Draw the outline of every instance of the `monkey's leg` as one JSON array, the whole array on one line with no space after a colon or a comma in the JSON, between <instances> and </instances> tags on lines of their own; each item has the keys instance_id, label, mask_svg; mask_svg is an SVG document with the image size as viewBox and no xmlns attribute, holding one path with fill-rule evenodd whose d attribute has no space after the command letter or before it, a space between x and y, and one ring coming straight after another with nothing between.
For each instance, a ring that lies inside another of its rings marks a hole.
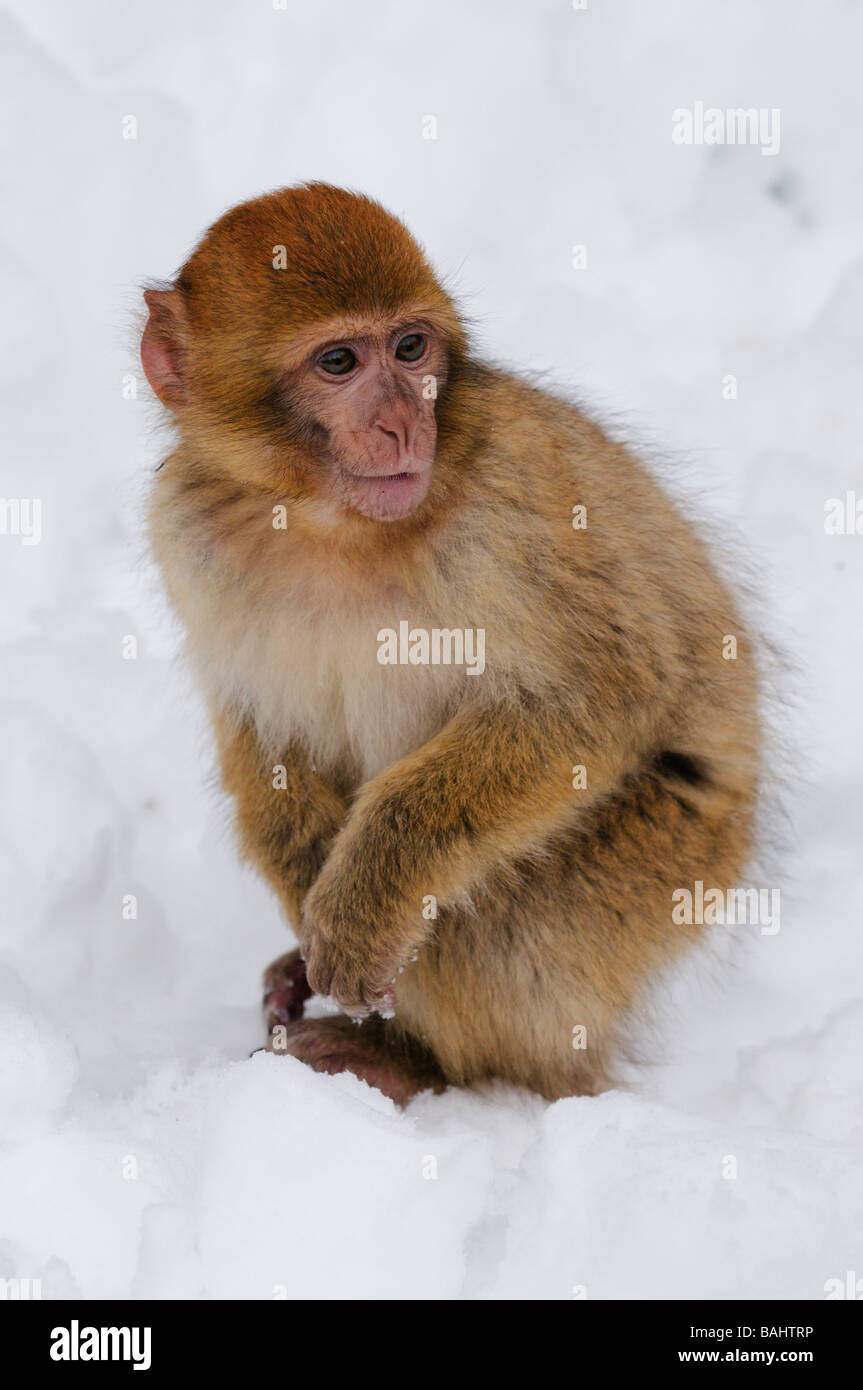
<instances>
[{"instance_id":1,"label":"monkey's leg","mask_svg":"<svg viewBox=\"0 0 863 1390\"><path fill-rule=\"evenodd\" d=\"M304 749L294 744L268 758L250 721L240 720L225 711L214 712L214 725L221 761L223 784L235 800L237 828L241 851L276 891L288 918L295 926L299 924L305 897L320 872L330 844L348 814L348 804L341 791L314 770Z\"/></svg>"},{"instance_id":2,"label":"monkey's leg","mask_svg":"<svg viewBox=\"0 0 863 1390\"><path fill-rule=\"evenodd\" d=\"M310 1066L315 1071L331 1074L349 1071L404 1107L414 1095L429 1089L439 1092L446 1088L446 1080L431 1055L415 1041L402 1035L386 1020L376 1017L359 1024L343 1015L320 1019L303 1019L273 1031L266 1049L277 1055L290 1055Z\"/></svg>"},{"instance_id":3,"label":"monkey's leg","mask_svg":"<svg viewBox=\"0 0 863 1390\"><path fill-rule=\"evenodd\" d=\"M627 779L617 794L591 809L581 824L550 841L544 856L524 859L500 870L473 893L471 907L442 908L433 933L395 982L396 1024L425 1042L450 1083L465 1085L496 1077L531 1089L549 1098L594 1093L613 1083L621 1045L653 979L693 946L703 928L673 922L673 892L702 880L706 886L726 890L738 882L750 851L752 796L707 785L694 787L658 771Z\"/></svg>"}]
</instances>

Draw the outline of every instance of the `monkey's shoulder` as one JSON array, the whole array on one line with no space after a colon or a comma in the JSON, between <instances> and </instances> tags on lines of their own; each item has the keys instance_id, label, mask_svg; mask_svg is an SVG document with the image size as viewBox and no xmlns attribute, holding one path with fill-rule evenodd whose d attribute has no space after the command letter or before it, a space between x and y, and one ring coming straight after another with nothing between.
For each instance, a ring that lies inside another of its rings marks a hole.
<instances>
[{"instance_id":1,"label":"monkey's shoulder","mask_svg":"<svg viewBox=\"0 0 863 1390\"><path fill-rule=\"evenodd\" d=\"M506 548L516 561L525 552L535 557L544 543L556 549L564 569L603 565L622 573L628 568L640 571L675 565L675 556L693 556L702 544L670 495L630 446L614 437L576 402L546 386L509 371L477 365L478 396L488 419L468 496L478 513L487 509L486 525L506 540Z\"/></svg>"}]
</instances>

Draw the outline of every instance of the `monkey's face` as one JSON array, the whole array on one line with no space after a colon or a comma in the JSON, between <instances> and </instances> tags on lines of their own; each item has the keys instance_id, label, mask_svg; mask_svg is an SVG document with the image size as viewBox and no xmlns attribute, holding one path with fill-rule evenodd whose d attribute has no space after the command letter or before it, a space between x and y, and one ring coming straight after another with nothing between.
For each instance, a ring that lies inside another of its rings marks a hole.
<instances>
[{"instance_id":1,"label":"monkey's face","mask_svg":"<svg viewBox=\"0 0 863 1390\"><path fill-rule=\"evenodd\" d=\"M408 517L425 501L432 480L436 447L435 401L447 378L447 349L442 333L428 319L408 314L391 317L338 318L305 333L303 343L292 342L291 359L281 380L281 395L290 428L306 439L310 464L310 484L325 506L357 512L375 521L388 522Z\"/></svg>"},{"instance_id":2,"label":"monkey's face","mask_svg":"<svg viewBox=\"0 0 863 1390\"><path fill-rule=\"evenodd\" d=\"M421 526L447 491L455 465L452 420L468 344L458 314L405 226L368 198L316 183L283 190L232 209L211 228L169 289L144 292L149 313L140 352L148 381L175 418L187 450L201 467L209 466L293 508L296 523L341 528L346 536L417 515L410 527Z\"/></svg>"}]
</instances>

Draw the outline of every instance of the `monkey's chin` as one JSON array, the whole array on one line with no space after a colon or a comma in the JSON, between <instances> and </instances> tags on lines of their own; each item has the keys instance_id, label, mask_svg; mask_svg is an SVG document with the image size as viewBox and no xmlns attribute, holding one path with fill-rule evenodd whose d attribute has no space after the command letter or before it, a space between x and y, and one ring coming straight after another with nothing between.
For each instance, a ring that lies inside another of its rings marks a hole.
<instances>
[{"instance_id":1,"label":"monkey's chin","mask_svg":"<svg viewBox=\"0 0 863 1390\"><path fill-rule=\"evenodd\" d=\"M432 476L432 465L419 472L406 472L375 477L343 476L343 483L345 499L351 508L372 520L383 522L394 521L406 518L418 508L427 496Z\"/></svg>"}]
</instances>

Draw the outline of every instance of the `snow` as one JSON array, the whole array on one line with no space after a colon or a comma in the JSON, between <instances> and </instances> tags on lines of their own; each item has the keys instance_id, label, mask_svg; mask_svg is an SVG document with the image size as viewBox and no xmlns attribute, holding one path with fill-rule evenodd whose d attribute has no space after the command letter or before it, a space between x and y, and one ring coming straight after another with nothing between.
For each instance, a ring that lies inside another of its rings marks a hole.
<instances>
[{"instance_id":1,"label":"snow","mask_svg":"<svg viewBox=\"0 0 863 1390\"><path fill-rule=\"evenodd\" d=\"M860 932L863 747L858 731L863 538L824 534L824 502L862 485L859 370L863 293L861 10L836 0L568 4L566 0L436 0L433 6L154 0L148 6L11 0L0 23L7 198L0 244L7 335L0 354L4 498L41 498L42 540L0 534L2 753L0 771L0 1278L41 1278L44 1297L439 1298L824 1297L825 1282L862 1269L863 1017ZM140 519L149 476L166 442L144 388L129 400L139 283L172 273L205 226L230 203L308 176L365 189L404 216L466 303L486 352L562 383L657 459L706 523L778 656L769 677L776 736L761 883L782 888L782 931L718 930L717 949L665 990L626 1089L552 1105L502 1088L418 1099L405 1114L353 1077L318 1077L291 1059L257 1055L259 973L291 941L270 895L237 861L204 716L145 550ZM781 150L672 144L672 111L695 104L781 109ZM737 377L737 399L722 398L727 375Z\"/></svg>"}]
</instances>

